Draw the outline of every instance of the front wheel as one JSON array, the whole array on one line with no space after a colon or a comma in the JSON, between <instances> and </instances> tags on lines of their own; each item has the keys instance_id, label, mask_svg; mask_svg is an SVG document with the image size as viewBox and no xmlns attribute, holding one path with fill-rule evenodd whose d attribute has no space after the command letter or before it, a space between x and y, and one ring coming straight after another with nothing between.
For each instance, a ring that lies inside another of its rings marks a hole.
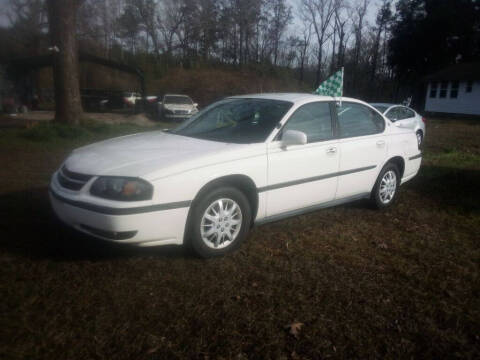
<instances>
[{"instance_id":1,"label":"front wheel","mask_svg":"<svg viewBox=\"0 0 480 360\"><path fill-rule=\"evenodd\" d=\"M371 198L375 206L380 209L391 205L395 201L396 197L400 183L400 177L398 169L396 165L389 163L383 168L378 177L374 187L372 191Z\"/></svg>"},{"instance_id":2,"label":"front wheel","mask_svg":"<svg viewBox=\"0 0 480 360\"><path fill-rule=\"evenodd\" d=\"M249 230L251 219L251 210L249 202L243 193L237 189L232 187L222 187L208 193L201 198L192 210L191 233L191 244L195 253L200 256L205 258L223 255L237 248L246 237Z\"/></svg>"}]
</instances>

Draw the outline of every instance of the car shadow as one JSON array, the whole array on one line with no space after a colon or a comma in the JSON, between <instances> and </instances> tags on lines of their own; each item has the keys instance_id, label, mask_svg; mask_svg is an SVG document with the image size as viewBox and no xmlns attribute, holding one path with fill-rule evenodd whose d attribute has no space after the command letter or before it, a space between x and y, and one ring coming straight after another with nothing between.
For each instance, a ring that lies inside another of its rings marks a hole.
<instances>
[{"instance_id":1,"label":"car shadow","mask_svg":"<svg viewBox=\"0 0 480 360\"><path fill-rule=\"evenodd\" d=\"M99 240L77 231L63 224L56 216L51 208L48 197L48 191L46 187L0 195L0 227L1 231L0 248L4 251L34 258L47 258L60 261L83 260L99 260L130 257L157 257L161 258L182 257L192 257L191 253L181 246L166 246L150 248L143 248L122 244L117 244L106 241Z\"/></svg>"}]
</instances>

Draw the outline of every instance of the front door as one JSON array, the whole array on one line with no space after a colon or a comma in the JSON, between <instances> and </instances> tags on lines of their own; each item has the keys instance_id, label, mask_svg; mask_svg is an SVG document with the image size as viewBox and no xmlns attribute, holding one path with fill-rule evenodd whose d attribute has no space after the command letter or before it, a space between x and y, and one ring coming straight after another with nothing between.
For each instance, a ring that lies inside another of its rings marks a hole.
<instances>
[{"instance_id":1,"label":"front door","mask_svg":"<svg viewBox=\"0 0 480 360\"><path fill-rule=\"evenodd\" d=\"M277 141L271 142L268 146L268 186L262 190L267 192L267 217L288 212L330 201L334 199L337 183L337 175L339 163L338 140L334 139L333 126L329 102L316 102L306 104L298 108L291 116L279 134ZM307 136L307 144L291 146L287 148L282 147L281 134L288 130L295 130L304 132Z\"/></svg>"}]
</instances>

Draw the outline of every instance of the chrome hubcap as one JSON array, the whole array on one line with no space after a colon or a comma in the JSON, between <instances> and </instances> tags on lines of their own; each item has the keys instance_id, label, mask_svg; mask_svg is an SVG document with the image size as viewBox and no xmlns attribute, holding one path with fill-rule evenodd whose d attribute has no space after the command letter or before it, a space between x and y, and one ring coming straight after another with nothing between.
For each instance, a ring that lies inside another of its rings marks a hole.
<instances>
[{"instance_id":1,"label":"chrome hubcap","mask_svg":"<svg viewBox=\"0 0 480 360\"><path fill-rule=\"evenodd\" d=\"M382 203L387 204L392 200L396 191L397 183L397 178L395 172L391 170L390 170L386 172L382 178L380 185L379 194L380 199Z\"/></svg>"},{"instance_id":2,"label":"chrome hubcap","mask_svg":"<svg viewBox=\"0 0 480 360\"><path fill-rule=\"evenodd\" d=\"M221 198L211 203L204 213L201 222L201 236L204 243L210 248L219 249L229 246L237 237L240 231L242 223L242 214L240 206L232 199Z\"/></svg>"}]
</instances>

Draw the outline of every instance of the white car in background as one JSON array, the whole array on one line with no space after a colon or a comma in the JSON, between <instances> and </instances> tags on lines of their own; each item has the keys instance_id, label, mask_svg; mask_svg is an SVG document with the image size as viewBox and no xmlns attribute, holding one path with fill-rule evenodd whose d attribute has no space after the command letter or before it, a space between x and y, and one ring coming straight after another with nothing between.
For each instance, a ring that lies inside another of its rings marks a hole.
<instances>
[{"instance_id":1,"label":"white car in background","mask_svg":"<svg viewBox=\"0 0 480 360\"><path fill-rule=\"evenodd\" d=\"M189 96L184 95L170 94L166 94L158 103L158 111L160 119L175 120L184 120L190 117L198 112L198 104L193 102Z\"/></svg>"},{"instance_id":2,"label":"white car in background","mask_svg":"<svg viewBox=\"0 0 480 360\"><path fill-rule=\"evenodd\" d=\"M81 231L102 239L120 243L148 246L189 243L200 256L207 257L221 255L238 247L252 226L359 199L369 198L379 208L387 207L394 202L401 184L413 178L419 170L422 156L412 129L399 128L368 104L355 99L343 98L340 105L334 98L307 94L261 94L230 97L211 105L171 132L155 131L130 135L100 142L74 150L54 174L50 184L50 198L55 213L66 223Z\"/></svg>"},{"instance_id":3,"label":"white car in background","mask_svg":"<svg viewBox=\"0 0 480 360\"><path fill-rule=\"evenodd\" d=\"M416 135L419 146L421 145L425 137L426 131L426 119L420 115L412 109L408 107L403 105L384 103L370 103L374 107L390 120L395 123L396 126L413 129Z\"/></svg>"}]
</instances>

